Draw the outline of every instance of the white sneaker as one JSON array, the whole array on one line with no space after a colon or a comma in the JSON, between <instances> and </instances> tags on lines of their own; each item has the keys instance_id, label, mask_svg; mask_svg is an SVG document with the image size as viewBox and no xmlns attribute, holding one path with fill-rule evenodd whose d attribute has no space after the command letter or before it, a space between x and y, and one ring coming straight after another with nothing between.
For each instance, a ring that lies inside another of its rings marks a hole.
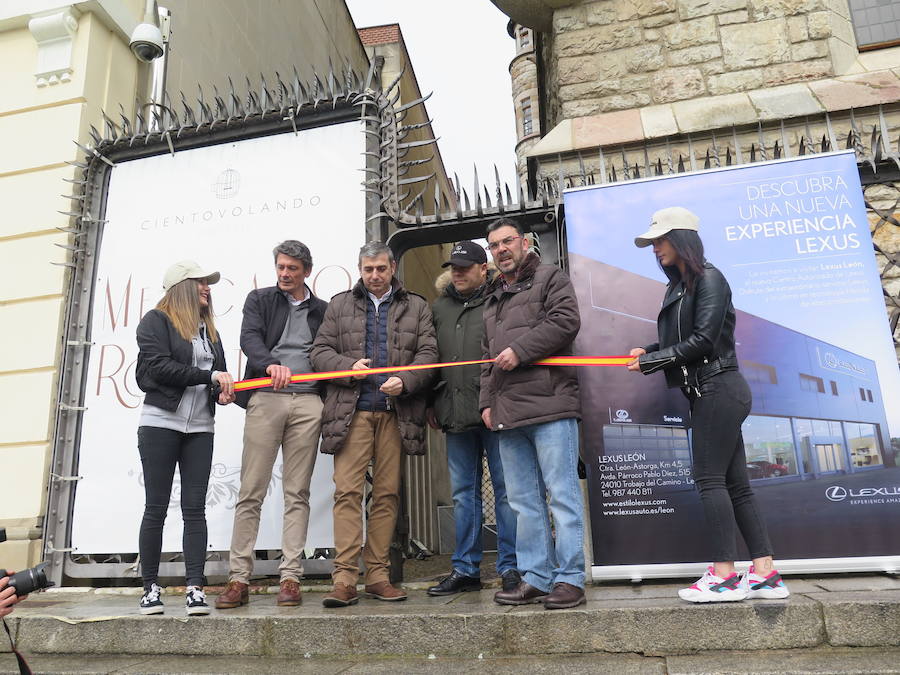
<instances>
[{"instance_id":1,"label":"white sneaker","mask_svg":"<svg viewBox=\"0 0 900 675\"><path fill-rule=\"evenodd\" d=\"M684 600L695 603L740 601L747 597L747 590L741 586L741 577L735 572L725 580L713 574L713 569L711 565L699 580L689 587L678 591L679 597Z\"/></svg>"},{"instance_id":2,"label":"white sneaker","mask_svg":"<svg viewBox=\"0 0 900 675\"><path fill-rule=\"evenodd\" d=\"M756 574L753 565L742 578L742 586L747 592L747 598L752 599L756 598L763 599L782 599L788 597L790 593L785 584L782 577L778 571L773 569L768 575L764 577Z\"/></svg>"},{"instance_id":3,"label":"white sneaker","mask_svg":"<svg viewBox=\"0 0 900 675\"><path fill-rule=\"evenodd\" d=\"M154 582L149 589L145 589L144 593L141 598L139 606L141 614L146 615L162 614L164 611L164 606L161 598L162 588Z\"/></svg>"},{"instance_id":4,"label":"white sneaker","mask_svg":"<svg viewBox=\"0 0 900 675\"><path fill-rule=\"evenodd\" d=\"M208 615L210 612L210 608L206 601L205 594L201 588L197 586L188 586L186 590L186 611L188 615Z\"/></svg>"}]
</instances>

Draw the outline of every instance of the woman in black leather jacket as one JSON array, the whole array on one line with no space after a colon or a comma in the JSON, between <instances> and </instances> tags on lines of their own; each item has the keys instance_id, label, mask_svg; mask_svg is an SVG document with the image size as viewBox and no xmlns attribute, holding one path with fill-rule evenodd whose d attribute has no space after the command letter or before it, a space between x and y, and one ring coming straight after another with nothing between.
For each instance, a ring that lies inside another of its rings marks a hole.
<instances>
[{"instance_id":1,"label":"woman in black leather jacket","mask_svg":"<svg viewBox=\"0 0 900 675\"><path fill-rule=\"evenodd\" d=\"M138 447L142 463L146 502L140 529L139 546L144 592L139 604L142 615L163 613L162 590L157 583L164 523L169 504L176 465L180 472L181 509L183 520L183 550L186 574L186 611L190 616L210 613L203 590L207 534L205 507L213 450L215 403L226 404L234 400L233 379L226 369L223 346L215 326L209 287L220 279L219 272L205 272L193 261L182 261L167 269L163 283L165 294L158 304L141 319L136 332L139 349L136 370L136 381L145 394L138 427Z\"/></svg>"},{"instance_id":2,"label":"woman in black leather jacket","mask_svg":"<svg viewBox=\"0 0 900 675\"><path fill-rule=\"evenodd\" d=\"M771 543L749 482L741 426L751 409L751 391L738 369L734 340L735 317L730 287L721 272L705 260L702 241L697 233L699 218L683 207L670 207L654 213L650 230L634 240L637 247L653 246L654 255L669 281L657 322L659 342L643 348L632 348L629 369L647 374L663 370L668 387L680 387L690 402L692 423L692 470L706 518L706 529L715 561L695 584L678 592L682 599L693 602L739 601L748 598L785 598L789 593L773 564ZM745 538L753 563L748 573L739 576L735 570L737 530Z\"/></svg>"}]
</instances>

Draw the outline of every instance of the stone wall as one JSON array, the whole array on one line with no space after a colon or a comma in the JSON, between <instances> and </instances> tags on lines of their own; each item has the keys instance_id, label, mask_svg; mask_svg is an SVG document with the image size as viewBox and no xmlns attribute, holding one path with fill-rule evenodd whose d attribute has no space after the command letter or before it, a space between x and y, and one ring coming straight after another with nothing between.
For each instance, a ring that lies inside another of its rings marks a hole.
<instances>
[{"instance_id":1,"label":"stone wall","mask_svg":"<svg viewBox=\"0 0 900 675\"><path fill-rule=\"evenodd\" d=\"M869 221L874 243L883 253L876 252L876 263L881 277L887 311L889 316L900 311L900 228L896 224L900 219L900 182L866 186L864 192L868 208ZM900 361L900 323L893 335L898 357ZM892 265L892 259L898 261Z\"/></svg>"},{"instance_id":2,"label":"stone wall","mask_svg":"<svg viewBox=\"0 0 900 675\"><path fill-rule=\"evenodd\" d=\"M544 34L544 56L547 67L548 98L545 102L550 129L563 119L750 90L844 74L852 66L857 54L846 0L592 0L554 11L552 34Z\"/></svg>"}]
</instances>

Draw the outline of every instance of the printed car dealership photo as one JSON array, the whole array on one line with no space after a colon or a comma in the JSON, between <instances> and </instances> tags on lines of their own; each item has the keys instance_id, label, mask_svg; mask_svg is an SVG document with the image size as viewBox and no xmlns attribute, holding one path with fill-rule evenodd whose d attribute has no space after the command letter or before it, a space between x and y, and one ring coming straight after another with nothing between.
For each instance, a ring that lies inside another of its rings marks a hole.
<instances>
[{"instance_id":1,"label":"printed car dealership photo","mask_svg":"<svg viewBox=\"0 0 900 675\"><path fill-rule=\"evenodd\" d=\"M736 318L734 337L739 369L752 391L751 410L741 427L747 472L780 559L832 558L894 555L900 535L896 510L900 505L900 468L891 441L891 417L896 418L898 375L889 334L885 330L880 289L865 276L874 272L869 251L816 253L799 261L794 245L742 248L727 235L749 210L740 208L747 186L772 175L802 173L835 172L841 158L817 158L802 172L794 162L776 162L749 170L718 170L699 175L645 180L640 186L599 186L568 191L566 205L571 274L582 313L582 329L575 348L585 354L603 343L609 351L657 342L657 316L666 285L657 264L628 250L629 241L643 230L653 210L676 203L698 212L707 257L731 281ZM583 424L590 461L588 465L596 565L669 564L703 560L702 512L692 477L690 411L680 388L666 388L661 372L637 379L618 369L584 370L579 374L585 408ZM840 194L844 221L862 220L852 202ZM855 234L868 237L862 227ZM643 547L637 540L654 542Z\"/></svg>"}]
</instances>

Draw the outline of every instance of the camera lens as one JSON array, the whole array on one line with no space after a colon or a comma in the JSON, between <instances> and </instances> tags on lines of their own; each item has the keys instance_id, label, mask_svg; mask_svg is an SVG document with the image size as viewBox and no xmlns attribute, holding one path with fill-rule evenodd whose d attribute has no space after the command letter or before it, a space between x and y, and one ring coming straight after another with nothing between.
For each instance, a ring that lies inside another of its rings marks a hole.
<instances>
[{"instance_id":1,"label":"camera lens","mask_svg":"<svg viewBox=\"0 0 900 675\"><path fill-rule=\"evenodd\" d=\"M158 45L148 42L140 42L133 44L132 48L134 53L142 62L150 62L163 55L163 49Z\"/></svg>"},{"instance_id":2,"label":"camera lens","mask_svg":"<svg viewBox=\"0 0 900 675\"><path fill-rule=\"evenodd\" d=\"M49 581L46 576L45 569L48 564L46 561L32 568L17 573L10 578L8 585L16 589L16 595L21 597L37 590L41 590L53 586L53 582Z\"/></svg>"}]
</instances>

